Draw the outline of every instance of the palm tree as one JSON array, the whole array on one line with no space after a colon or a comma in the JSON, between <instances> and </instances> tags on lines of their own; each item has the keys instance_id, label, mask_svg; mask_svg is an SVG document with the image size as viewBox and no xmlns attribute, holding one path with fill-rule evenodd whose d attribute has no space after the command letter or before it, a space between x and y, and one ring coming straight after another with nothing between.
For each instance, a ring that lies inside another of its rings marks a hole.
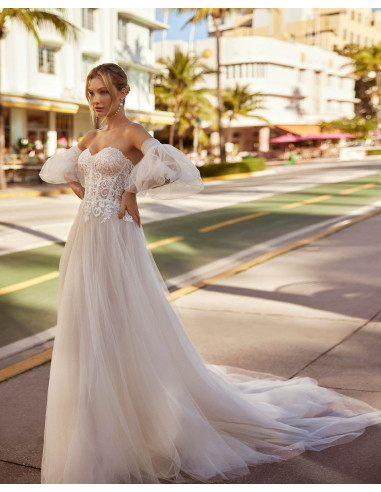
<instances>
[{"instance_id":1,"label":"palm tree","mask_svg":"<svg viewBox=\"0 0 381 492\"><path fill-rule=\"evenodd\" d=\"M176 46L174 57L159 58L158 63L164 65L166 73L156 77L154 91L159 105L166 107L169 110L173 111L175 120L170 129L169 143L173 146L175 132L178 127L180 119L182 115L182 106L185 99L192 97L196 100L201 97L204 93L211 92L205 88L194 89L195 85L203 81L205 75L212 72L208 66L201 62L199 57L183 53Z\"/></svg>"},{"instance_id":2,"label":"palm tree","mask_svg":"<svg viewBox=\"0 0 381 492\"><path fill-rule=\"evenodd\" d=\"M176 10L180 13L188 11L195 13L186 23L185 25L189 23L197 23L206 19L210 16L212 18L215 30L216 45L217 77L217 103L218 123L218 127L220 147L220 158L221 162L226 162L225 142L221 119L222 119L223 105L220 84L220 75L221 71L220 56L220 40L221 34L220 27L222 18L227 15L235 11L239 11L244 10L239 8L190 8L179 8Z\"/></svg>"},{"instance_id":3,"label":"palm tree","mask_svg":"<svg viewBox=\"0 0 381 492\"><path fill-rule=\"evenodd\" d=\"M372 71L375 78L376 90L377 100L378 98L376 113L376 130L378 131L381 126L381 43L372 46L354 49L353 46L349 49L347 55L352 59L352 63L344 65L345 66L352 65L353 69L352 74L358 77L363 78L366 80L370 78Z\"/></svg>"},{"instance_id":4,"label":"palm tree","mask_svg":"<svg viewBox=\"0 0 381 492\"><path fill-rule=\"evenodd\" d=\"M202 89L186 91L183 96L180 111L179 125L178 129L179 143L180 150L183 150L183 139L188 134L190 129L195 129L197 119L209 121L212 127L216 125L214 114L215 116L214 106L206 96L205 98L205 93L211 93L213 92L203 88ZM199 128L199 141L206 143L208 138L205 132L202 128Z\"/></svg>"},{"instance_id":5,"label":"palm tree","mask_svg":"<svg viewBox=\"0 0 381 492\"><path fill-rule=\"evenodd\" d=\"M223 115L229 118L229 129L233 120L240 116L255 118L264 121L268 126L271 123L264 117L254 114L257 110L264 109L262 105L263 97L260 92L251 93L249 89L249 83L241 87L237 82L234 89L227 89L223 90L222 95L224 110Z\"/></svg>"},{"instance_id":6,"label":"palm tree","mask_svg":"<svg viewBox=\"0 0 381 492\"><path fill-rule=\"evenodd\" d=\"M13 8L5 8L0 10L0 41L6 37L6 27L7 21L15 21L22 25L28 32L32 33L40 46L42 45L41 41L37 32L38 28L48 26L54 27L57 32L65 39L73 38L76 41L78 29L71 23L66 20L61 14L64 9L55 9L61 12L60 14L49 11L45 9ZM3 108L1 94L1 85L0 86L0 189L6 189L6 183L4 168L3 169L5 140L4 133L4 123ZM1 48L0 51L0 70L2 65L1 56Z\"/></svg>"}]
</instances>

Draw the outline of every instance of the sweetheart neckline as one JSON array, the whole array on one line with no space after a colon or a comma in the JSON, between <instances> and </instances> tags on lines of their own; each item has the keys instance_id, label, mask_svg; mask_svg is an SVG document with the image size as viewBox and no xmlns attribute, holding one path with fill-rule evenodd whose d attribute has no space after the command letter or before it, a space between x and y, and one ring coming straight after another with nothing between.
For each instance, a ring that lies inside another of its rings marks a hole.
<instances>
[{"instance_id":1,"label":"sweetheart neckline","mask_svg":"<svg viewBox=\"0 0 381 492\"><path fill-rule=\"evenodd\" d=\"M89 148L84 149L87 150L91 157L95 157L98 154L104 150L109 149L114 149L118 151L125 159L133 165L132 161L123 154L118 148L112 146L108 146L101 149L97 152L93 154L91 152L89 149Z\"/></svg>"}]
</instances>

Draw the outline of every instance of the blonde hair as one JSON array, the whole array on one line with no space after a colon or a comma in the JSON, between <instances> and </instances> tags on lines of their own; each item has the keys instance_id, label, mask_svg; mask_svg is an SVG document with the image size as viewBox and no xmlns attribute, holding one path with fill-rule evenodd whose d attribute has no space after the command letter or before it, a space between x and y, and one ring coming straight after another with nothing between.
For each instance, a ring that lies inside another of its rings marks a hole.
<instances>
[{"instance_id":1,"label":"blonde hair","mask_svg":"<svg viewBox=\"0 0 381 492\"><path fill-rule=\"evenodd\" d=\"M92 120L96 128L98 128L100 124L97 124L98 118L96 113L90 102L90 98L88 93L89 89L89 83L93 78L100 77L105 85L111 96L111 103L110 110L116 102L116 97L113 90L113 86L119 91L126 87L127 94L130 92L130 87L128 83L127 76L123 69L119 65L112 63L106 63L97 66L92 69L87 76L85 85L86 97L89 104ZM125 98L123 101L123 107L124 109Z\"/></svg>"}]
</instances>

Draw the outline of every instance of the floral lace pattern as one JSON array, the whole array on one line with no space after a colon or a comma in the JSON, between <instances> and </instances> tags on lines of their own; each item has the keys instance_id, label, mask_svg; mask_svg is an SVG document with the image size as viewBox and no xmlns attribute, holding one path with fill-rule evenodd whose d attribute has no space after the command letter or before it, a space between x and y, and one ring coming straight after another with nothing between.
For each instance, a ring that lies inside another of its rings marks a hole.
<instances>
[{"instance_id":1,"label":"floral lace pattern","mask_svg":"<svg viewBox=\"0 0 381 492\"><path fill-rule=\"evenodd\" d=\"M85 177L85 195L82 202L84 217L84 221L87 222L91 214L97 217L101 217L101 222L108 220L111 216L119 214L121 198L124 191L124 185L128 175L134 167L132 163L119 149L112 147L107 147L92 155L88 148L80 154L78 161L78 167ZM133 222L132 216L126 212L122 220Z\"/></svg>"}]
</instances>

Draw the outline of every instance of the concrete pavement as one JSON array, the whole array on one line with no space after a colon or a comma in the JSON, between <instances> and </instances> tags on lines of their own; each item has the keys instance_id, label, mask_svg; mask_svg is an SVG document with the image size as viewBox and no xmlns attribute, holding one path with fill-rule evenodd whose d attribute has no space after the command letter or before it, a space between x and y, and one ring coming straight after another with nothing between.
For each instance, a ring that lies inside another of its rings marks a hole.
<instances>
[{"instance_id":1,"label":"concrete pavement","mask_svg":"<svg viewBox=\"0 0 381 492\"><path fill-rule=\"evenodd\" d=\"M298 376L311 376L322 385L367 402L381 410L381 298L380 294L381 260L379 252L381 244L381 216L379 215L327 237L230 277L225 277L206 287L178 299L176 303L185 326L196 348L208 362L242 367L251 370L275 374L287 378ZM39 483L45 407L50 364L47 363L0 383L1 418L0 483ZM307 452L291 460L280 463L251 467L251 475L242 479L237 483L381 483L379 452L381 441L381 425L369 427L362 436L348 444L341 445L319 452Z\"/></svg>"}]
</instances>

